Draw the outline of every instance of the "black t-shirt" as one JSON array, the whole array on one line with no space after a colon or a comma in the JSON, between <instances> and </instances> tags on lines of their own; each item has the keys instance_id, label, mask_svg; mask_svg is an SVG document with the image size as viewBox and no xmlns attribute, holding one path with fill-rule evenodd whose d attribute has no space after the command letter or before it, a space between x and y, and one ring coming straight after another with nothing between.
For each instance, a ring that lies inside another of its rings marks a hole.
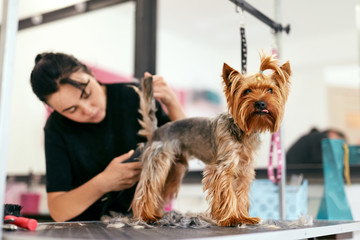
<instances>
[{"instance_id":1,"label":"black t-shirt","mask_svg":"<svg viewBox=\"0 0 360 240\"><path fill-rule=\"evenodd\" d=\"M286 154L286 160L288 165L295 164L322 164L322 149L321 144L321 140L328 137L328 131L319 132L317 129L312 129L309 133L303 136L292 145L289 149Z\"/></svg>"},{"instance_id":2,"label":"black t-shirt","mask_svg":"<svg viewBox=\"0 0 360 240\"><path fill-rule=\"evenodd\" d=\"M131 150L136 148L139 142L145 142L144 138L140 137L137 133L140 128L138 121L140 114L138 113L139 103L139 97L132 88L128 86L129 84L120 83L105 85L107 90L107 101L106 116L102 122L98 123L80 123L67 119L55 111L51 114L45 126L46 182L47 192L65 191L69 191L83 184L104 170L113 159ZM110 210L125 213L127 212L133 197L135 186L120 193L122 194L114 194L117 196L105 210L103 205L108 204L104 197L101 198L80 215L72 220L99 220L99 218ZM169 121L169 117L164 113L159 103L157 101L157 110L158 126L162 125Z\"/></svg>"}]
</instances>

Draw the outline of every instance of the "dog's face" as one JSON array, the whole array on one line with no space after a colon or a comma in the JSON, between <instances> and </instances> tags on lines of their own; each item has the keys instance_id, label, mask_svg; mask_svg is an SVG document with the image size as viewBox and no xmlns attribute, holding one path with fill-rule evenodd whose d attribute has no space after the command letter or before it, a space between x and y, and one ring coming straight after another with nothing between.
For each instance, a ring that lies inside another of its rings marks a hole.
<instances>
[{"instance_id":1,"label":"dog's face","mask_svg":"<svg viewBox=\"0 0 360 240\"><path fill-rule=\"evenodd\" d=\"M228 109L234 120L243 132L247 135L256 132L262 132L266 131L275 132L279 129L283 116L290 85L289 78L291 74L290 64L287 62L281 66L278 65L278 61L270 56L261 56L261 63L260 72L252 75L245 76L230 67L225 62L223 69L224 92L227 100ZM272 74L266 75L262 72L268 69L272 70Z\"/></svg>"}]
</instances>

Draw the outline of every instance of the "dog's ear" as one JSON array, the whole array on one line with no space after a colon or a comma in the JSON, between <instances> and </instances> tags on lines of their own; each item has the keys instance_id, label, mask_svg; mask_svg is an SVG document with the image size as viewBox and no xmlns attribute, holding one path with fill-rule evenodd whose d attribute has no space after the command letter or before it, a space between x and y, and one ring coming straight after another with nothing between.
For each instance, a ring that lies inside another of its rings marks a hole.
<instances>
[{"instance_id":1,"label":"dog's ear","mask_svg":"<svg viewBox=\"0 0 360 240\"><path fill-rule=\"evenodd\" d=\"M272 78L276 80L278 82L279 86L287 85L290 83L291 69L289 61L288 61L281 66L280 65L280 70L275 71L272 76Z\"/></svg>"},{"instance_id":2,"label":"dog's ear","mask_svg":"<svg viewBox=\"0 0 360 240\"><path fill-rule=\"evenodd\" d=\"M288 80L292 72L291 73L291 69L289 61L287 61L287 62L283 64L280 68L281 68L283 72L287 74L286 76L287 80Z\"/></svg>"},{"instance_id":3,"label":"dog's ear","mask_svg":"<svg viewBox=\"0 0 360 240\"><path fill-rule=\"evenodd\" d=\"M223 80L226 86L229 86L231 83L230 75L235 74L237 74L242 75L239 72L232 68L228 65L225 63L224 62L223 68L223 72L222 74Z\"/></svg>"}]
</instances>

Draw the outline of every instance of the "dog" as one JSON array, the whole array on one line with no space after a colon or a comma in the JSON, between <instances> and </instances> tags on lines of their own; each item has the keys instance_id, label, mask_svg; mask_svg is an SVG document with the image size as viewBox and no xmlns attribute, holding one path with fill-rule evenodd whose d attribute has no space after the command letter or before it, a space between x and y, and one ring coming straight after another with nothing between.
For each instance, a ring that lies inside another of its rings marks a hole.
<instances>
[{"instance_id":1,"label":"dog","mask_svg":"<svg viewBox=\"0 0 360 240\"><path fill-rule=\"evenodd\" d=\"M158 128L155 113L155 102L152 91L152 82L150 78L142 79L141 89L134 87L140 98L140 104L139 111L142 117L139 121L142 128L139 132L140 135L146 137L148 141L143 147L140 159L142 166L142 171L131 206L134 218L150 223L162 218L164 214L164 207L168 200L176 197L184 175L188 167L188 160L192 157L202 160L206 164L203 173L202 184L209 205L210 215L219 226L236 226L240 224L259 224L260 218L249 216L249 198L248 193L252 182L255 176L254 163L255 153L260 143L259 134L266 131L274 132L278 131L283 117L285 104L289 95L291 70L289 60L279 67L279 60L264 53L260 55L261 61L260 72L250 75L243 75L224 63L222 75L224 85L223 90L227 103L227 111L213 118L206 118L200 117L184 119L168 123ZM272 70L270 74L265 74L264 70Z\"/></svg>"}]
</instances>

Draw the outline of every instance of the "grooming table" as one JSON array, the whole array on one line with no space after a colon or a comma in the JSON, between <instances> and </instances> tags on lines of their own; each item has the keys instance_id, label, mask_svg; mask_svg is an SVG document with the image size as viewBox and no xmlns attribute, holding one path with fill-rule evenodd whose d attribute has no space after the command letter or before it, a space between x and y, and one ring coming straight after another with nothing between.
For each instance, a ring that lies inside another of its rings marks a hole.
<instances>
[{"instance_id":1,"label":"grooming table","mask_svg":"<svg viewBox=\"0 0 360 240\"><path fill-rule=\"evenodd\" d=\"M307 227L293 227L289 228L286 221L274 221L279 228L275 229L263 225L251 226L243 228L229 227L214 227L198 229L188 228L184 229L167 227L158 227L147 229L137 229L130 227L117 228L109 227L105 223L96 221L90 222L77 222L55 223L39 223L37 230L33 232L23 230L19 230L11 232L3 231L3 239L6 240L14 239L18 240L27 239L114 239L141 240L145 239L149 240L172 239L170 240L181 239L232 239L250 240L259 239L270 239L285 240L310 238L322 236L336 235L360 231L360 222L348 221L314 221L313 226Z\"/></svg>"}]
</instances>

